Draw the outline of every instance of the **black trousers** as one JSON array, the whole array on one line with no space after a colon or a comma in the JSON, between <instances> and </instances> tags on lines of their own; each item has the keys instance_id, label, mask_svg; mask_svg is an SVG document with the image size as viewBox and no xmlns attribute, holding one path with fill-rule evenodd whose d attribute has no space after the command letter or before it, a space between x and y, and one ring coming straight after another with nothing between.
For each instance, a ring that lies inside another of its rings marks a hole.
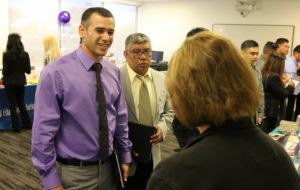
<instances>
[{"instance_id":1,"label":"black trousers","mask_svg":"<svg viewBox=\"0 0 300 190\"><path fill-rule=\"evenodd\" d=\"M292 121L296 121L297 117L300 113L300 96L299 94L297 95L292 94L288 96L288 99L286 111L285 120ZM296 106L295 110L294 112L294 106ZM295 104L296 101L296 105Z\"/></svg>"},{"instance_id":2,"label":"black trousers","mask_svg":"<svg viewBox=\"0 0 300 190\"><path fill-rule=\"evenodd\" d=\"M294 121L298 120L297 119L297 117L300 113L300 94L296 95L296 106L294 116Z\"/></svg>"},{"instance_id":3,"label":"black trousers","mask_svg":"<svg viewBox=\"0 0 300 190\"><path fill-rule=\"evenodd\" d=\"M285 120L292 121L294 120L294 106L296 98L297 97L293 94L290 94L288 97L287 105L286 109Z\"/></svg>"},{"instance_id":4,"label":"black trousers","mask_svg":"<svg viewBox=\"0 0 300 190\"><path fill-rule=\"evenodd\" d=\"M147 183L150 177L153 170L153 162L151 158L150 162L146 163L137 163L137 166L135 174L132 176L128 177L127 181L125 185L125 190L145 190L146 188Z\"/></svg>"},{"instance_id":5,"label":"black trousers","mask_svg":"<svg viewBox=\"0 0 300 190\"><path fill-rule=\"evenodd\" d=\"M19 130L20 127L19 120L17 113L17 107L19 108L22 120L22 123L23 127L27 127L30 128L32 124L31 123L24 101L25 87L24 85L4 85L9 105L11 117L12 126L14 130Z\"/></svg>"}]
</instances>

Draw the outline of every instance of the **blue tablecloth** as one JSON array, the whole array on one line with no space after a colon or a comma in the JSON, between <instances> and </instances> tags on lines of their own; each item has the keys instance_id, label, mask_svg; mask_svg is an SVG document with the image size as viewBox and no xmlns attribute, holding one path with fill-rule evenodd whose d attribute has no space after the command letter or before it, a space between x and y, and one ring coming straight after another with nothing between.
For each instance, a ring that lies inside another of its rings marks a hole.
<instances>
[{"instance_id":1,"label":"blue tablecloth","mask_svg":"<svg viewBox=\"0 0 300 190\"><path fill-rule=\"evenodd\" d=\"M6 93L4 88L0 88L0 130L12 128L10 116L10 112L7 99ZM25 88L25 98L24 100L30 117L33 122L33 114L34 100L36 88L36 85L26 85Z\"/></svg>"}]
</instances>

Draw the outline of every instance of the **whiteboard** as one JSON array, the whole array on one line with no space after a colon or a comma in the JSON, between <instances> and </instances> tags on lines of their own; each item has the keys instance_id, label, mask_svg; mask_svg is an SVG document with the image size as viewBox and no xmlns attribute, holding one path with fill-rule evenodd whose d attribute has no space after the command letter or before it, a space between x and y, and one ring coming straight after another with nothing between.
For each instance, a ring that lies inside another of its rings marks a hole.
<instances>
[{"instance_id":1,"label":"whiteboard","mask_svg":"<svg viewBox=\"0 0 300 190\"><path fill-rule=\"evenodd\" d=\"M263 48L266 42L269 41L275 42L277 38L285 38L289 40L290 50L291 53L293 49L294 32L295 26L293 25L268 25L246 24L213 24L212 27L212 31L220 34L230 39L238 49L240 49L241 43L249 39L257 41L259 45L260 53L262 53Z\"/></svg>"}]
</instances>

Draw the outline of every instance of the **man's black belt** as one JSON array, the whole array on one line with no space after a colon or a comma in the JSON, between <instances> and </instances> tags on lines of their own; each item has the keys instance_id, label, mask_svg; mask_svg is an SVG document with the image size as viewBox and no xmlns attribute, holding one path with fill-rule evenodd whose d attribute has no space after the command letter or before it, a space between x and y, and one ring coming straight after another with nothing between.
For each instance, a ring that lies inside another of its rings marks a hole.
<instances>
[{"instance_id":1,"label":"man's black belt","mask_svg":"<svg viewBox=\"0 0 300 190\"><path fill-rule=\"evenodd\" d=\"M113 156L111 155L104 161L89 161L74 159L67 159L59 157L56 158L56 161L60 163L65 165L80 166L90 166L94 165L103 164L109 161Z\"/></svg>"}]
</instances>

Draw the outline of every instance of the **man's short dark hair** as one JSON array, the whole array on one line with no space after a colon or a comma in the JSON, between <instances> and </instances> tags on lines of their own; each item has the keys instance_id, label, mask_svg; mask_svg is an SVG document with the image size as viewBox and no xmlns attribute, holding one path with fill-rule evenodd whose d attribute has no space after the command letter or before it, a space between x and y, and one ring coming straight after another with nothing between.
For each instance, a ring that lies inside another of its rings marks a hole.
<instances>
[{"instance_id":1,"label":"man's short dark hair","mask_svg":"<svg viewBox=\"0 0 300 190\"><path fill-rule=\"evenodd\" d=\"M114 18L113 14L108 10L102 7L93 7L86 9L82 15L81 20L81 24L85 26L89 25L88 24L88 21L90 17L93 13L96 13L104 17L110 17Z\"/></svg>"},{"instance_id":2,"label":"man's short dark hair","mask_svg":"<svg viewBox=\"0 0 300 190\"><path fill-rule=\"evenodd\" d=\"M246 49L255 47L259 47L258 43L256 41L252 40L248 40L244 41L241 45L241 50L245 50Z\"/></svg>"},{"instance_id":3,"label":"man's short dark hair","mask_svg":"<svg viewBox=\"0 0 300 190\"><path fill-rule=\"evenodd\" d=\"M300 53L300 45L298 45L294 48L293 52L296 53L294 52Z\"/></svg>"},{"instance_id":4,"label":"man's short dark hair","mask_svg":"<svg viewBox=\"0 0 300 190\"><path fill-rule=\"evenodd\" d=\"M186 37L190 37L196 34L197 33L205 31L209 31L209 30L203 27L197 27L192 29L187 33Z\"/></svg>"},{"instance_id":5,"label":"man's short dark hair","mask_svg":"<svg viewBox=\"0 0 300 190\"><path fill-rule=\"evenodd\" d=\"M279 44L277 45L285 43L289 43L289 40L285 38L279 38L276 40L276 44Z\"/></svg>"}]
</instances>

